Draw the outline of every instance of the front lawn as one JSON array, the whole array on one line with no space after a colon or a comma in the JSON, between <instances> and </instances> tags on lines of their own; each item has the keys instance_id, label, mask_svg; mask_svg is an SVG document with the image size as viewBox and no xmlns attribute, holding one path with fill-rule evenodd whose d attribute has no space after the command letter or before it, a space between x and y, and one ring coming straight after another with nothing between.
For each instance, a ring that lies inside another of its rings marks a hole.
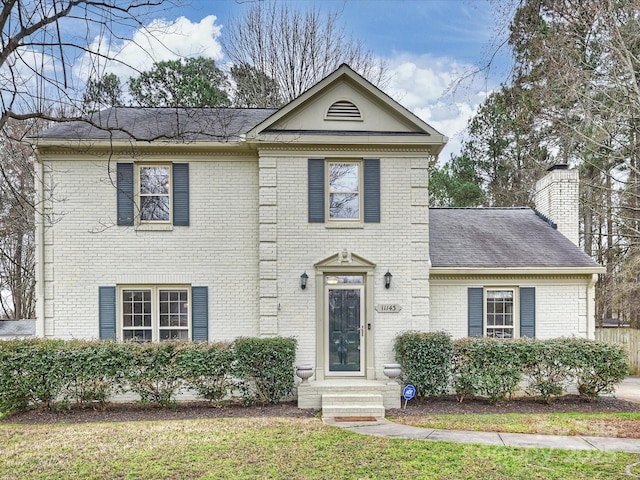
<instances>
[{"instance_id":1,"label":"front lawn","mask_svg":"<svg viewBox=\"0 0 640 480\"><path fill-rule=\"evenodd\" d=\"M409 478L442 479L607 479L628 478L628 472L640 476L640 468L632 465L640 461L640 455L618 453L533 449L481 446L363 436L325 425L317 418L252 417L186 420L32 425L0 423L0 478L5 479L221 479L229 478L346 479L400 479Z\"/></svg>"}]
</instances>

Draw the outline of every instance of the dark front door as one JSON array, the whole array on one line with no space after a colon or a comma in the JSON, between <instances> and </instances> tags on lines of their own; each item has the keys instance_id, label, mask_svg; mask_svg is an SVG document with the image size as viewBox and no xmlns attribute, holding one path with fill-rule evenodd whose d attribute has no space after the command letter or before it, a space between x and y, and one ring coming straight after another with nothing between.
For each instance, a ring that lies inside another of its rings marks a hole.
<instances>
[{"instance_id":1,"label":"dark front door","mask_svg":"<svg viewBox=\"0 0 640 480\"><path fill-rule=\"evenodd\" d=\"M327 286L329 345L329 373L348 372L352 375L362 373L364 351L363 310L363 295L364 291L361 285Z\"/></svg>"}]
</instances>

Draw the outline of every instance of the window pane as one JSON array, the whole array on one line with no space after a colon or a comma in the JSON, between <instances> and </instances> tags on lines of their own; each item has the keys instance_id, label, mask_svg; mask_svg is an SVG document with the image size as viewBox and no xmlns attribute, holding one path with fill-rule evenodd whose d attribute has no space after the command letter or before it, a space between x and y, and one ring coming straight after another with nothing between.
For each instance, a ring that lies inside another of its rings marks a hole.
<instances>
[{"instance_id":1,"label":"window pane","mask_svg":"<svg viewBox=\"0 0 640 480\"><path fill-rule=\"evenodd\" d=\"M359 198L358 194L352 193L343 193L339 194L335 193L331 193L330 196L330 209L329 207L330 218L337 219L355 219L359 218Z\"/></svg>"},{"instance_id":2,"label":"window pane","mask_svg":"<svg viewBox=\"0 0 640 480\"><path fill-rule=\"evenodd\" d=\"M329 192L358 192L359 186L358 164L347 163L343 164L337 163L330 164L329 181Z\"/></svg>"},{"instance_id":3,"label":"window pane","mask_svg":"<svg viewBox=\"0 0 640 480\"><path fill-rule=\"evenodd\" d=\"M160 290L160 327L188 327L188 320L189 316L188 305L188 291L184 290ZM162 340L162 332L161 337Z\"/></svg>"},{"instance_id":4,"label":"window pane","mask_svg":"<svg viewBox=\"0 0 640 480\"><path fill-rule=\"evenodd\" d=\"M501 338L512 338L514 321L513 310L513 297L514 295L512 290L486 290L486 326L487 324L486 334L488 337Z\"/></svg>"},{"instance_id":5,"label":"window pane","mask_svg":"<svg viewBox=\"0 0 640 480\"><path fill-rule=\"evenodd\" d=\"M140 188L141 194L169 194L169 167L140 167Z\"/></svg>"},{"instance_id":6,"label":"window pane","mask_svg":"<svg viewBox=\"0 0 640 480\"><path fill-rule=\"evenodd\" d=\"M148 290L124 290L122 295L123 327L151 327L151 292Z\"/></svg>"},{"instance_id":7,"label":"window pane","mask_svg":"<svg viewBox=\"0 0 640 480\"><path fill-rule=\"evenodd\" d=\"M144 196L140 198L141 204L141 220L146 221L169 221L169 196Z\"/></svg>"},{"instance_id":8,"label":"window pane","mask_svg":"<svg viewBox=\"0 0 640 480\"><path fill-rule=\"evenodd\" d=\"M132 340L140 342L152 342L152 334L151 330L135 329L136 330L123 330L123 340Z\"/></svg>"},{"instance_id":9,"label":"window pane","mask_svg":"<svg viewBox=\"0 0 640 480\"><path fill-rule=\"evenodd\" d=\"M488 329L487 330L487 337L498 338L513 338L513 329L509 328L490 328Z\"/></svg>"},{"instance_id":10,"label":"window pane","mask_svg":"<svg viewBox=\"0 0 640 480\"><path fill-rule=\"evenodd\" d=\"M184 340L184 341L188 340L188 331L186 330L169 329L160 330L160 340Z\"/></svg>"}]
</instances>

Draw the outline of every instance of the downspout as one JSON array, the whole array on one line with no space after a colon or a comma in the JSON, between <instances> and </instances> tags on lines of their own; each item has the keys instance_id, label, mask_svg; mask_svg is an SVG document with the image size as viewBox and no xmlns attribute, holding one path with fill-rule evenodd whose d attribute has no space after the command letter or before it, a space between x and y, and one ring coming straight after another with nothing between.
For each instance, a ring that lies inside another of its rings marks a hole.
<instances>
[{"instance_id":1,"label":"downspout","mask_svg":"<svg viewBox=\"0 0 640 480\"><path fill-rule=\"evenodd\" d=\"M44 294L45 290L44 283L45 274L44 269L44 242L45 236L44 229L44 167L36 152L35 157L36 170L35 187L37 194L35 209L36 221L35 220L36 229L36 290L37 294L36 311L36 336L42 338L45 336L45 308L44 303L45 299Z\"/></svg>"},{"instance_id":2,"label":"downspout","mask_svg":"<svg viewBox=\"0 0 640 480\"><path fill-rule=\"evenodd\" d=\"M598 279L598 274L592 274L590 282L588 283L587 292L587 306L586 310L587 316L587 339L595 340L595 285Z\"/></svg>"}]
</instances>

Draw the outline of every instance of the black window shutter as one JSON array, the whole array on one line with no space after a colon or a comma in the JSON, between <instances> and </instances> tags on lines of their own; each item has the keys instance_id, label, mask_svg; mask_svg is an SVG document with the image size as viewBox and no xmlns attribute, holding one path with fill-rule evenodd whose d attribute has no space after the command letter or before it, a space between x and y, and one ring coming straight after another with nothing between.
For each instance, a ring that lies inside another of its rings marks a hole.
<instances>
[{"instance_id":1,"label":"black window shutter","mask_svg":"<svg viewBox=\"0 0 640 480\"><path fill-rule=\"evenodd\" d=\"M534 338L535 336L535 287L520 287L520 336Z\"/></svg>"},{"instance_id":2,"label":"black window shutter","mask_svg":"<svg viewBox=\"0 0 640 480\"><path fill-rule=\"evenodd\" d=\"M173 181L173 226L189 226L189 163L174 163L172 167Z\"/></svg>"},{"instance_id":3,"label":"black window shutter","mask_svg":"<svg viewBox=\"0 0 640 480\"><path fill-rule=\"evenodd\" d=\"M208 316L208 287L204 286L205 287L192 287L192 341L208 341L208 325L209 321Z\"/></svg>"},{"instance_id":4,"label":"black window shutter","mask_svg":"<svg viewBox=\"0 0 640 480\"><path fill-rule=\"evenodd\" d=\"M323 223L325 220L325 163L324 159L308 159L308 221L311 223Z\"/></svg>"},{"instance_id":5,"label":"black window shutter","mask_svg":"<svg viewBox=\"0 0 640 480\"><path fill-rule=\"evenodd\" d=\"M468 288L468 337L483 337L483 288Z\"/></svg>"},{"instance_id":6,"label":"black window shutter","mask_svg":"<svg viewBox=\"0 0 640 480\"><path fill-rule=\"evenodd\" d=\"M364 193L364 222L380 222L380 159L364 159L364 166L363 183Z\"/></svg>"},{"instance_id":7,"label":"black window shutter","mask_svg":"<svg viewBox=\"0 0 640 480\"><path fill-rule=\"evenodd\" d=\"M116 181L117 189L117 225L133 226L134 222L134 198L133 163L117 163L117 177Z\"/></svg>"},{"instance_id":8,"label":"black window shutter","mask_svg":"<svg viewBox=\"0 0 640 480\"><path fill-rule=\"evenodd\" d=\"M99 338L103 340L116 340L116 288L113 286L101 286L99 289Z\"/></svg>"}]
</instances>

